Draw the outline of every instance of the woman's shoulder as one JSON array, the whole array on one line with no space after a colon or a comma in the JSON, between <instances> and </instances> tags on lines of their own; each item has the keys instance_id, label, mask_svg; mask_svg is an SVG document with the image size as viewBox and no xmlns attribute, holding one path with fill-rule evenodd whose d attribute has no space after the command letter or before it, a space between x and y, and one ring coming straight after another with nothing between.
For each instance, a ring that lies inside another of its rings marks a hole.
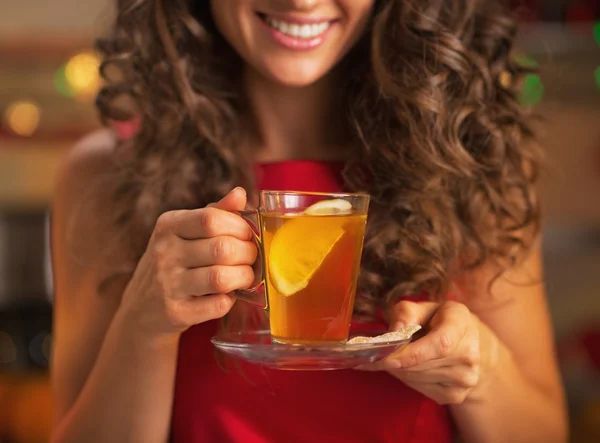
<instances>
[{"instance_id":1,"label":"woman's shoulder","mask_svg":"<svg viewBox=\"0 0 600 443\"><path fill-rule=\"evenodd\" d=\"M113 155L117 145L118 139L115 132L106 128L102 128L89 133L75 143L67 152L63 160L61 168L59 172L59 179L80 180L85 178L86 174L102 174L102 167L107 165Z\"/></svg>"},{"instance_id":2,"label":"woman's shoulder","mask_svg":"<svg viewBox=\"0 0 600 443\"><path fill-rule=\"evenodd\" d=\"M90 262L106 261L104 256L115 230L113 230L115 209L113 186L114 178L114 159L118 141L116 134L107 128L90 133L74 144L64 156L56 178L51 209L53 244L71 252L64 259L71 262L71 257L76 257L78 262L90 264ZM111 256L115 259L123 255L123 251L112 250Z\"/></svg>"},{"instance_id":3,"label":"woman's shoulder","mask_svg":"<svg viewBox=\"0 0 600 443\"><path fill-rule=\"evenodd\" d=\"M75 203L82 199L86 192L92 192L92 186L96 195L94 200L101 201L96 198L106 190L106 186L94 186L93 184L108 180L118 140L114 132L108 129L100 129L88 134L78 141L68 150L63 158L57 174L54 192L54 203Z\"/></svg>"},{"instance_id":4,"label":"woman's shoulder","mask_svg":"<svg viewBox=\"0 0 600 443\"><path fill-rule=\"evenodd\" d=\"M88 134L77 142L68 150L63 158L57 174L53 193L52 210L53 215L58 215L62 212L69 213L84 205L96 212L104 213L110 201L107 191L112 161L117 144L115 133L108 129L101 129Z\"/></svg>"}]
</instances>

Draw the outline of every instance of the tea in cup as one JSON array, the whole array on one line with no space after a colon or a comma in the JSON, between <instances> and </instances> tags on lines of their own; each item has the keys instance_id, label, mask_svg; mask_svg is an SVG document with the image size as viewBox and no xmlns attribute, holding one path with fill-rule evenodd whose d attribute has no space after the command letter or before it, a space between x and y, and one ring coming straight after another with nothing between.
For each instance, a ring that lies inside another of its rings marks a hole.
<instances>
[{"instance_id":1,"label":"tea in cup","mask_svg":"<svg viewBox=\"0 0 600 443\"><path fill-rule=\"evenodd\" d=\"M369 201L369 196L365 194L337 194L276 191L263 191L260 195L260 205L257 211L243 211L239 214L252 226L258 246L261 272L260 284L248 290L235 291L234 296L258 305L268 310L272 340L281 343L296 344L340 343L348 340L360 265Z\"/></svg>"}]
</instances>

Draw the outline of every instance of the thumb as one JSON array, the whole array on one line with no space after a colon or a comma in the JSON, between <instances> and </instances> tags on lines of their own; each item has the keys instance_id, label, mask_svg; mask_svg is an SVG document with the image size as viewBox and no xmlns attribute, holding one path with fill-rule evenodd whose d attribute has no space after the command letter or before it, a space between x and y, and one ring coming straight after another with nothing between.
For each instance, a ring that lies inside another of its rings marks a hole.
<instances>
[{"instance_id":1,"label":"thumb","mask_svg":"<svg viewBox=\"0 0 600 443\"><path fill-rule=\"evenodd\" d=\"M247 194L244 188L240 187L236 187L221 199L220 201L207 205L207 207L211 207L227 211L241 211L245 209L247 201Z\"/></svg>"},{"instance_id":2,"label":"thumb","mask_svg":"<svg viewBox=\"0 0 600 443\"><path fill-rule=\"evenodd\" d=\"M401 329L403 327L411 325L415 325L426 326L440 306L439 303L431 302L412 302L402 300L391 308L390 330L393 331Z\"/></svg>"}]
</instances>

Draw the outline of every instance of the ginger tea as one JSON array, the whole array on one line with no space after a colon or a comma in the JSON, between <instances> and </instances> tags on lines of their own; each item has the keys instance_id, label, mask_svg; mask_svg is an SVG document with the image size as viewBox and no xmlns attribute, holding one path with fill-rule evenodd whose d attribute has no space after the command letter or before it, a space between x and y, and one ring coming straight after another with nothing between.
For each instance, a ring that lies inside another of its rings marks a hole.
<instances>
[{"instance_id":1,"label":"ginger tea","mask_svg":"<svg viewBox=\"0 0 600 443\"><path fill-rule=\"evenodd\" d=\"M322 343L341 342L348 339L366 223L366 214L350 211L341 214L331 213L326 205L298 214L262 213L261 218L266 270L266 276L271 334L274 340L285 343Z\"/></svg>"}]
</instances>

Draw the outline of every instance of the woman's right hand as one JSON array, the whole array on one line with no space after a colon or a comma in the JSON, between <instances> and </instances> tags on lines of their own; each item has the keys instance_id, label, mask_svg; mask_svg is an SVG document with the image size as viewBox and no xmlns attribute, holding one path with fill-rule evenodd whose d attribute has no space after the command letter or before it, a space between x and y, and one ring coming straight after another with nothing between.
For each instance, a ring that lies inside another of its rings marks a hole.
<instances>
[{"instance_id":1,"label":"woman's right hand","mask_svg":"<svg viewBox=\"0 0 600 443\"><path fill-rule=\"evenodd\" d=\"M250 287L254 280L253 265L257 256L257 248L253 242L251 229L241 217L229 211L244 210L246 203L246 192L241 188L236 188L220 201L201 209L171 211L160 216L153 231L146 251L142 257L124 293L119 312L130 326L134 325L145 336L176 336L192 325L223 317L231 308L235 300L229 293L235 290Z\"/></svg>"}]
</instances>

